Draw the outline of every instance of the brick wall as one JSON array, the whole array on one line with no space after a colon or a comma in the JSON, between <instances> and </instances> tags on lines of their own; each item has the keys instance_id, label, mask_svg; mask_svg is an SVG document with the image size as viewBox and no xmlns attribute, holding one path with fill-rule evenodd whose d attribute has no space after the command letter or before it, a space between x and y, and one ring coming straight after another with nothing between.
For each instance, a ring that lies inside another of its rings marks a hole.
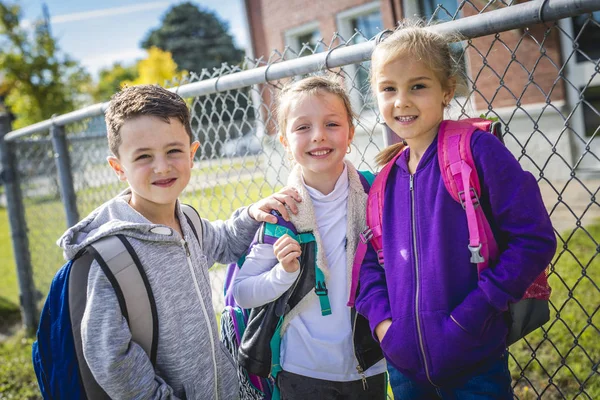
<instances>
[{"instance_id":1,"label":"brick wall","mask_svg":"<svg viewBox=\"0 0 600 400\"><path fill-rule=\"evenodd\" d=\"M471 78L476 80L474 98L476 110L486 110L490 103L494 108L513 107L523 104L545 103L548 96L552 101L564 100L564 86L558 75L559 71L555 65L562 65L558 35L555 31L549 37L543 37L546 29L543 25L530 27L529 33L531 37L523 37L523 30L516 30L474 39L468 51L468 68ZM263 56L266 61L274 49L281 51L285 48L285 31L317 20L324 43L329 44L330 39L338 29L336 25L336 15L342 11L371 2L363 0L338 0L334 1L322 0L246 0L249 15L255 54L256 58ZM384 28L394 28L396 18L402 18L401 0L380 1ZM481 8L487 1L472 0L472 5L465 5L462 10L462 17L478 14L477 8ZM268 94L264 98L266 104L270 104L271 100ZM539 43L543 43L544 53L541 53Z\"/></svg>"},{"instance_id":2,"label":"brick wall","mask_svg":"<svg viewBox=\"0 0 600 400\"><path fill-rule=\"evenodd\" d=\"M497 35L490 35L472 40L472 47L468 51L470 78L476 81L474 99L477 110L486 110L490 103L494 108L513 107L523 104L545 103L547 95L552 101L563 100L565 96L563 83L558 74L562 62L558 34L555 29L549 37L544 36L547 28L543 25L534 25L529 28L529 36L523 37L524 30L518 29L501 33ZM463 18L478 13L473 7L464 7L463 12ZM543 54L540 45L544 48ZM530 74L532 78L530 83Z\"/></svg>"}]
</instances>

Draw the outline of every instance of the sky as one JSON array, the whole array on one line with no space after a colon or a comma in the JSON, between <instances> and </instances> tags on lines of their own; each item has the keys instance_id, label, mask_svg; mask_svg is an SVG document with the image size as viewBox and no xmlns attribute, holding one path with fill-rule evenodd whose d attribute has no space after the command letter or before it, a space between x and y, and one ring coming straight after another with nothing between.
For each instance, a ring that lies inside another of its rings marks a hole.
<instances>
[{"instance_id":1,"label":"sky","mask_svg":"<svg viewBox=\"0 0 600 400\"><path fill-rule=\"evenodd\" d=\"M146 56L146 52L141 48L140 44L149 31L160 26L162 18L171 7L184 1L180 0L153 1L148 0L17 0L22 8L22 26L28 26L29 21L42 18L42 4L46 3L50 16L52 35L57 40L61 50L80 62L95 78L100 68L111 66L116 61L127 64ZM223 21L229 23L229 33L233 36L237 46L244 49L250 47L242 0L188 0L202 8L211 10Z\"/></svg>"}]
</instances>

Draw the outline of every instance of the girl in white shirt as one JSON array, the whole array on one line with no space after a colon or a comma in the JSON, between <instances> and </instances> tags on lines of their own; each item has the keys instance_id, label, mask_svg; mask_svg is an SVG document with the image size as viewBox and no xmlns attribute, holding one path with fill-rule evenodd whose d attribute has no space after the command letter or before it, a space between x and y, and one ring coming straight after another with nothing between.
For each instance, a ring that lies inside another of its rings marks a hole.
<instances>
[{"instance_id":1,"label":"girl in white shirt","mask_svg":"<svg viewBox=\"0 0 600 400\"><path fill-rule=\"evenodd\" d=\"M280 362L282 371L277 374L276 381L282 399L384 399L386 395L386 366L377 342L371 336L367 321L346 304L349 295L353 260L360 233L364 230L367 194L361 177L352 164L344 159L351 149L350 145L354 135L353 114L348 96L340 83L330 78L309 77L288 86L281 91L278 110L279 138L294 165L287 184L297 189L303 201L298 204L299 213L291 216L291 221L298 232L312 232L316 242L316 265L324 277L326 288L311 290L286 313L281 328ZM310 278L314 289L315 265L307 265L304 273L299 261L302 254L302 246L289 235L283 235L274 244L260 243L254 245L234 281L233 292L237 303L243 308L255 308L276 300L292 287L305 286ZM327 297L329 304L323 302L316 292Z\"/></svg>"}]
</instances>

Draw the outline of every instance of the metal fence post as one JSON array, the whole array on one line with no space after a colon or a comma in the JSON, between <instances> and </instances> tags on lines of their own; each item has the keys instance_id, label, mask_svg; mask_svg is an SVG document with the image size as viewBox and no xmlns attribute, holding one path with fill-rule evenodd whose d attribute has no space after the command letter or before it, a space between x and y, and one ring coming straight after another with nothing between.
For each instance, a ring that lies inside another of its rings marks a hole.
<instances>
[{"instance_id":1,"label":"metal fence post","mask_svg":"<svg viewBox=\"0 0 600 400\"><path fill-rule=\"evenodd\" d=\"M69 151L65 134L64 126L52 125L50 129L54 151L54 156L57 169L60 186L60 191L63 205L65 209L68 228L74 225L79 221L79 216L77 206L70 160Z\"/></svg>"},{"instance_id":2,"label":"metal fence post","mask_svg":"<svg viewBox=\"0 0 600 400\"><path fill-rule=\"evenodd\" d=\"M14 151L14 144L4 140L5 135L11 131L10 115L6 113L0 113L0 157L2 164L2 178L5 188L10 230L14 256L16 264L19 288L19 298L23 325L29 334L34 333L37 327L38 313L36 302L36 291L34 283L25 216L25 212Z\"/></svg>"}]
</instances>

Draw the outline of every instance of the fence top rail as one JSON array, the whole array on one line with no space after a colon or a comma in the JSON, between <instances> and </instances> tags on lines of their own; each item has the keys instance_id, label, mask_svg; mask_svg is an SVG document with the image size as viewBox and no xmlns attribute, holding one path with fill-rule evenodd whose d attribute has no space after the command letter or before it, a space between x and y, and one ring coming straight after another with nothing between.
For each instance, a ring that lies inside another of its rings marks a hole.
<instances>
[{"instance_id":1,"label":"fence top rail","mask_svg":"<svg viewBox=\"0 0 600 400\"><path fill-rule=\"evenodd\" d=\"M375 46L374 40L349 46L339 46L324 52L292 60L284 61L265 66L175 87L169 89L184 97L202 96L224 91L231 90L314 72L326 68L335 68L368 60ZM469 39L540 23L547 22L600 10L600 0L533 0L527 2L427 27L428 29L441 33L458 33L463 39ZM103 115L108 106L108 102L96 104L65 114L10 132L3 137L4 141L13 141L21 137L48 130L53 126L62 126L85 119Z\"/></svg>"}]
</instances>

